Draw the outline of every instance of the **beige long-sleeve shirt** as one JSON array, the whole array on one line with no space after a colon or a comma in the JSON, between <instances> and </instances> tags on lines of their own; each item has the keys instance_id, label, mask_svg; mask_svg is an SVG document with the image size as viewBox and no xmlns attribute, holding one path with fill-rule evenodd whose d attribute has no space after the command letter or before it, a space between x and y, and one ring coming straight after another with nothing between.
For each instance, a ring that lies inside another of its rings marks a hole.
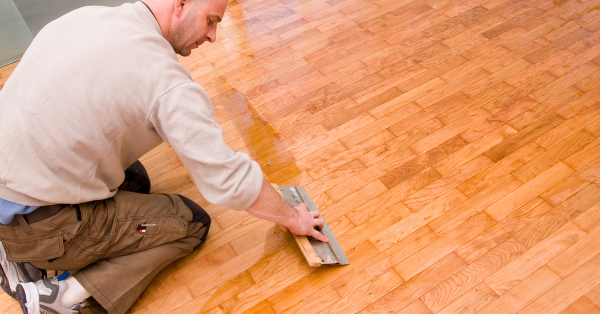
<instances>
[{"instance_id":1,"label":"beige long-sleeve shirt","mask_svg":"<svg viewBox=\"0 0 600 314\"><path fill-rule=\"evenodd\" d=\"M260 192L263 175L260 167L245 154L233 152L224 142L220 126L216 123L212 105L203 88L194 82L188 70L179 63L171 46L162 36L160 27L149 9L141 2L114 7L85 7L72 12L48 24L36 37L0 93L0 198L19 204L34 206L64 203L73 204L112 197L125 177L122 171L163 140L173 147L192 175L200 191L209 202L243 210L252 204Z\"/></svg>"}]
</instances>

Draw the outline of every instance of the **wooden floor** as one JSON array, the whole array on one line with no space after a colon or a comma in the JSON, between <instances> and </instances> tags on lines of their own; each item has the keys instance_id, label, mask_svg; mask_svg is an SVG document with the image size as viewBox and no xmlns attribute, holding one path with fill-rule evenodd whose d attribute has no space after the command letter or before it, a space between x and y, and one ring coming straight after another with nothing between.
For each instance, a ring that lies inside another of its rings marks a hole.
<instances>
[{"instance_id":1,"label":"wooden floor","mask_svg":"<svg viewBox=\"0 0 600 314\"><path fill-rule=\"evenodd\" d=\"M215 44L205 44L190 57L180 59L211 97L227 143L235 150L246 152L258 161L272 183L303 186L320 209L351 262L351 266L310 268L293 240L272 223L204 201L174 151L164 143L142 158L152 177L154 192L182 193L202 204L213 217L210 236L203 248L163 270L129 312L134 313L545 313L600 313L600 0L239 0L230 2ZM0 300L0 312L18 312L18 305L4 294ZM0 69L1 85L15 65Z\"/></svg>"}]
</instances>

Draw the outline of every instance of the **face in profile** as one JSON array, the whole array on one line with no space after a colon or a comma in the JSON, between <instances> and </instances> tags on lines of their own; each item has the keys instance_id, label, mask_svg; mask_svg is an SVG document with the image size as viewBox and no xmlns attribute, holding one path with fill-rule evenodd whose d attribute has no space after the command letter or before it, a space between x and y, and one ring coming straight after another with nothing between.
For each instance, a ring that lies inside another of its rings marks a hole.
<instances>
[{"instance_id":1,"label":"face in profile","mask_svg":"<svg viewBox=\"0 0 600 314\"><path fill-rule=\"evenodd\" d=\"M227 0L189 0L181 2L179 18L175 23L169 41L175 52L183 56L189 56L193 50L207 41L213 43L216 39L217 24L222 20L227 4Z\"/></svg>"}]
</instances>

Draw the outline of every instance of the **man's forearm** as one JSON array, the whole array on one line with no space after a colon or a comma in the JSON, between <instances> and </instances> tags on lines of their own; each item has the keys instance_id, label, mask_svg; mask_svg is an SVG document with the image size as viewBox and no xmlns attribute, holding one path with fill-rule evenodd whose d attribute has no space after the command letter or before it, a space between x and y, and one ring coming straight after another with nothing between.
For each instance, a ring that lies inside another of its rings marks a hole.
<instances>
[{"instance_id":1,"label":"man's forearm","mask_svg":"<svg viewBox=\"0 0 600 314\"><path fill-rule=\"evenodd\" d=\"M309 212L305 203L295 208L290 205L285 200L271 185L264 177L259 195L253 204L245 210L256 217L278 223L284 230L289 230L293 233L299 235L305 235L312 236L320 240L327 242L328 238L313 228L323 228L324 222L318 211Z\"/></svg>"},{"instance_id":2,"label":"man's forearm","mask_svg":"<svg viewBox=\"0 0 600 314\"><path fill-rule=\"evenodd\" d=\"M263 179L261 191L258 197L252 205L246 209L247 212L259 218L275 222L281 225L286 226L295 219L296 213L293 207L287 203L283 197L277 192L265 178Z\"/></svg>"}]
</instances>

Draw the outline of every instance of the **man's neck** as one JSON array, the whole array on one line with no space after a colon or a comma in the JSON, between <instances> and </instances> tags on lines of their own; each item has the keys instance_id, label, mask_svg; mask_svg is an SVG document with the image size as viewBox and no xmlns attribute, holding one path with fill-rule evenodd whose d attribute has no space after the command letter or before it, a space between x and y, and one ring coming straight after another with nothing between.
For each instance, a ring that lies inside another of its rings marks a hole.
<instances>
[{"instance_id":1,"label":"man's neck","mask_svg":"<svg viewBox=\"0 0 600 314\"><path fill-rule=\"evenodd\" d=\"M153 12L151 8L144 2L142 0L142 2L149 10L155 18L156 20L156 17Z\"/></svg>"},{"instance_id":2,"label":"man's neck","mask_svg":"<svg viewBox=\"0 0 600 314\"><path fill-rule=\"evenodd\" d=\"M156 0L143 0L142 2L147 6L154 16L158 23L161 29L163 37L167 40L169 38L171 21L173 11L172 10L173 5L173 1Z\"/></svg>"}]
</instances>

